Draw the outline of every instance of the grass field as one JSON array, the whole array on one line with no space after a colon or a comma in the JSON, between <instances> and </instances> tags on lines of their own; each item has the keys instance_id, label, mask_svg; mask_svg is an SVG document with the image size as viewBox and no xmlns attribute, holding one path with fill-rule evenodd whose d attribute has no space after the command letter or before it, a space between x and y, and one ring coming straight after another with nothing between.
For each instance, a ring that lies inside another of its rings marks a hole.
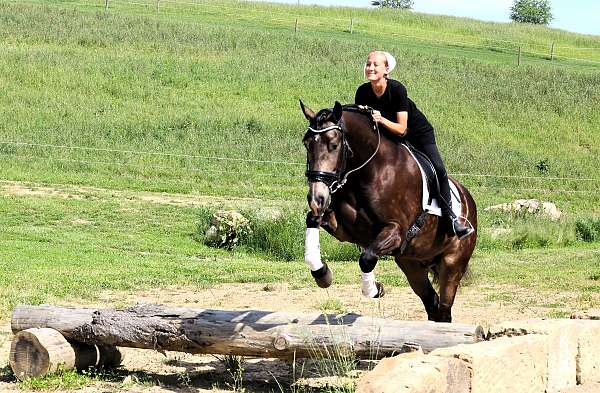
<instances>
[{"instance_id":1,"label":"grass field","mask_svg":"<svg viewBox=\"0 0 600 393\"><path fill-rule=\"evenodd\" d=\"M400 57L398 76L437 128L439 142L450 171L471 188L478 200L484 203L501 195L537 196L562 202L571 210L597 209L598 170L594 160L598 153L600 116L597 110L600 64L571 60L549 61L526 55L520 68L513 55L483 47L457 51L456 45L431 45L370 28L350 34L329 25L294 32L260 17L266 10L290 14L290 7L250 3L200 3L196 6L166 2L157 17L154 8L113 0L107 15L99 2L3 2L0 41L4 55L0 61L3 88L0 97L1 156L4 179L161 191L196 192L223 195L304 198L303 151L299 139L306 124L297 107L299 97L315 108L331 106L335 100L351 103L356 86L361 82L361 66L366 52L373 47L385 47ZM430 39L446 30L458 34L460 21L464 32L458 41L474 37L481 41L493 36L509 40L556 40L558 46L594 47L599 39L564 32L509 25L501 35L497 24L396 13L302 7L297 11L310 20L322 20L353 11L362 20L384 25L391 24L408 30L417 23ZM516 175L528 178L496 178L487 175ZM242 11L231 17L233 5Z\"/></svg>"},{"instance_id":2,"label":"grass field","mask_svg":"<svg viewBox=\"0 0 600 393\"><path fill-rule=\"evenodd\" d=\"M597 305L600 271L599 234L586 235L582 224L598 225L600 214L600 171L596 162L600 152L600 38L539 27L478 22L473 20L390 11L290 6L232 1L198 2L161 1L158 14L154 2L111 1L106 14L103 1L67 1L35 0L0 2L0 149L1 211L0 315L6 317L15 304L82 298L92 300L104 290L130 291L172 285L203 287L225 282L289 282L297 286L313 285L302 262L302 215L305 208L304 151L300 140L306 125L298 107L299 98L315 109L332 106L335 100L351 103L367 51L381 47L397 55L399 63L395 76L407 85L410 94L435 125L439 144L450 172L470 188L480 208L520 198L537 198L554 202L567 214L560 222L481 213L480 246L474 257L471 285L514 285L543 292L568 290L582 293L574 308ZM248 212L285 212L289 220L263 224L275 228L266 248L247 245L231 252L206 247L201 240L202 206L239 208ZM355 249L325 238L323 255L336 265L336 282L353 283L358 273ZM387 259L378 269L379 276L389 285L406 286L405 280ZM198 202L168 204L147 201L166 193ZM550 44L555 43L554 61L548 60ZM516 48L522 47L521 65L517 67ZM35 190L39 193L14 192L15 187ZM496 235L509 227L510 235Z\"/></svg>"},{"instance_id":3,"label":"grass field","mask_svg":"<svg viewBox=\"0 0 600 393\"><path fill-rule=\"evenodd\" d=\"M155 0L110 1L107 13L102 0L7 0L0 3L0 350L9 333L1 331L18 303L97 304L107 300L117 305L129 295L149 290L201 290L228 283L261 283L270 291L276 283L307 289L315 285L302 259L306 201L305 152L300 140L307 124L297 105L300 98L314 109L352 102L356 87L362 82L362 67L367 51L378 47L394 53L400 62L393 75L408 85L409 93L435 125L438 142L450 173L470 188L480 210L478 247L471 262L471 273L462 286L490 304L516 304L518 309L539 308L535 315L559 317L600 305L600 139L600 38L533 26L495 23L398 11L283 5L235 1L161 1L158 13ZM252 219L254 233L232 252L206 246L202 235L210 212L220 208L238 209ZM358 249L322 235L322 255L335 271L335 284L359 284ZM566 215L559 221L482 211L485 207L519 198L536 198L554 202ZM20 385L24 390L90 386L95 379L71 374ZM377 268L378 278L390 288L409 286L391 259L383 257ZM345 311L334 287L314 302L333 312ZM0 384L11 380L10 370L0 358ZM518 47L522 50L521 65L517 66ZM548 60L554 43L554 60Z\"/></svg>"},{"instance_id":4,"label":"grass field","mask_svg":"<svg viewBox=\"0 0 600 393\"><path fill-rule=\"evenodd\" d=\"M355 88L361 81L361 65L368 50L374 47L387 48L400 59L396 74L435 125L440 146L450 172L470 188L480 207L521 198L538 198L555 202L568 216L558 223L516 220L482 212L480 249L493 251L520 248L589 246L576 229L584 220L597 220L600 213L600 172L595 158L600 154L600 50L600 38L531 26L498 24L404 12L342 8L302 7L229 1L186 3L165 0L157 14L154 2L111 1L106 14L103 1L33 1L0 3L0 49L5 56L0 57L0 176L2 180L51 185L55 187L87 186L135 192L150 191L221 197L256 198L302 213L305 198L304 153L300 140L306 123L298 108L299 97L315 108L331 106L335 100L352 103ZM40 261L79 260L82 254L67 257L55 240L70 237L69 220L55 221L39 240L35 225L4 238L11 259L33 252ZM97 207L98 220L110 240L139 221L146 217L113 217L115 206L101 202ZM112 245L98 244L98 232L76 231L80 251L98 247L103 251L92 255L110 264L122 258L121 238ZM153 232L133 242L178 249L186 255L198 246L189 238L156 242ZM52 217L64 217L70 209L60 201L38 208L42 225ZM165 215L167 221L156 221L157 231L164 231L170 218L178 225L190 225L193 208L185 213L176 209ZM552 61L527 51L526 46L542 46L554 41L558 58ZM27 211L14 196L1 199L4 212ZM516 65L511 42L524 47L521 67ZM512 238L495 238L495 229L513 226ZM6 229L27 219L24 215L3 224ZM339 22L349 18L353 20L352 34ZM300 19L298 32L287 22ZM160 282L182 280L181 275Z\"/></svg>"}]
</instances>

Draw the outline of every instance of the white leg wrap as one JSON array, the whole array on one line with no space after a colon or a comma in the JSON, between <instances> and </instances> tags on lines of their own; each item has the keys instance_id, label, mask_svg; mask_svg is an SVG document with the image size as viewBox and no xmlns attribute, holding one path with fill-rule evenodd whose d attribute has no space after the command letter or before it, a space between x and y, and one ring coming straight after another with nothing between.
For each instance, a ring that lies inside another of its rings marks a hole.
<instances>
[{"instance_id":1,"label":"white leg wrap","mask_svg":"<svg viewBox=\"0 0 600 393\"><path fill-rule=\"evenodd\" d=\"M308 265L311 271L314 271L318 270L324 266L321 260L320 248L319 235L319 228L306 228L305 249L305 261Z\"/></svg>"},{"instance_id":2,"label":"white leg wrap","mask_svg":"<svg viewBox=\"0 0 600 393\"><path fill-rule=\"evenodd\" d=\"M365 297L370 298L374 298L378 294L378 290L375 281L375 275L373 271L369 273L361 273L361 287L362 293Z\"/></svg>"}]
</instances>

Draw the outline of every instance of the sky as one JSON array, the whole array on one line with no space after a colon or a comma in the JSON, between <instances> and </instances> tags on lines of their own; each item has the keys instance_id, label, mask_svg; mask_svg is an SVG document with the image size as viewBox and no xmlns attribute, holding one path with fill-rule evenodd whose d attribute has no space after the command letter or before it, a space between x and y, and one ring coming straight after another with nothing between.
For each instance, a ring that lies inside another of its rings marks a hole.
<instances>
[{"instance_id":1,"label":"sky","mask_svg":"<svg viewBox=\"0 0 600 393\"><path fill-rule=\"evenodd\" d=\"M413 10L419 12L467 17L488 21L505 22L510 22L509 15L513 0L414 0ZM600 0L550 0L554 19L548 26L579 33L600 35ZM331 5L357 7L370 7L371 0L257 0L296 4L314 4L327 6Z\"/></svg>"}]
</instances>

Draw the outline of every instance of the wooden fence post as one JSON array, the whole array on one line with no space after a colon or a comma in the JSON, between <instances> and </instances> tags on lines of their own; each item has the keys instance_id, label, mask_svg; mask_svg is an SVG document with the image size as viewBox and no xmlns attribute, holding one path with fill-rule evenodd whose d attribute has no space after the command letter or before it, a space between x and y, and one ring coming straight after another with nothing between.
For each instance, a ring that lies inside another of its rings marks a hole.
<instances>
[{"instance_id":1,"label":"wooden fence post","mask_svg":"<svg viewBox=\"0 0 600 393\"><path fill-rule=\"evenodd\" d=\"M298 27L298 18L295 19L294 32L297 33Z\"/></svg>"},{"instance_id":2,"label":"wooden fence post","mask_svg":"<svg viewBox=\"0 0 600 393\"><path fill-rule=\"evenodd\" d=\"M521 62L521 46L519 46L518 53L518 60L517 58L518 62L518 66L520 66Z\"/></svg>"},{"instance_id":3,"label":"wooden fence post","mask_svg":"<svg viewBox=\"0 0 600 393\"><path fill-rule=\"evenodd\" d=\"M554 52L554 48L555 44L556 43L552 42L551 46L550 57L551 62L553 60Z\"/></svg>"},{"instance_id":4,"label":"wooden fence post","mask_svg":"<svg viewBox=\"0 0 600 393\"><path fill-rule=\"evenodd\" d=\"M158 15L160 8L160 0L157 0L156 5L156 9Z\"/></svg>"},{"instance_id":5,"label":"wooden fence post","mask_svg":"<svg viewBox=\"0 0 600 393\"><path fill-rule=\"evenodd\" d=\"M353 32L353 18L351 18L350 23L350 27L349 31L351 35Z\"/></svg>"},{"instance_id":6,"label":"wooden fence post","mask_svg":"<svg viewBox=\"0 0 600 393\"><path fill-rule=\"evenodd\" d=\"M105 13L108 13L108 10L109 0L105 0Z\"/></svg>"}]
</instances>

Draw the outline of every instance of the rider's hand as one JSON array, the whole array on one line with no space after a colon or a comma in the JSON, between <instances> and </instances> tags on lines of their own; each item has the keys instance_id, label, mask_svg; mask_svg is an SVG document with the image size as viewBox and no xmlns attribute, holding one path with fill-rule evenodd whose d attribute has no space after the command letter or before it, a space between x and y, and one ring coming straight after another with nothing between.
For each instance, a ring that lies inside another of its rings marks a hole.
<instances>
[{"instance_id":1,"label":"rider's hand","mask_svg":"<svg viewBox=\"0 0 600 393\"><path fill-rule=\"evenodd\" d=\"M377 123L381 123L383 118L380 112L381 111L373 110L372 113L373 120Z\"/></svg>"}]
</instances>

